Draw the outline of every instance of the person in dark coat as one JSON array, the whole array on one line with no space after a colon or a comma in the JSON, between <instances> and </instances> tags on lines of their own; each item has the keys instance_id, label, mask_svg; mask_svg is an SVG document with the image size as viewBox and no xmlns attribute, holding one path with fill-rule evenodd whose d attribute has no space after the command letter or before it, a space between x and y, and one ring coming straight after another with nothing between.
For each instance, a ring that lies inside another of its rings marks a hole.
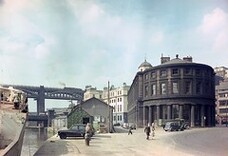
<instances>
[{"instance_id":1,"label":"person in dark coat","mask_svg":"<svg viewBox=\"0 0 228 156\"><path fill-rule=\"evenodd\" d=\"M128 135L131 134L132 134L132 129L133 129L131 125L129 128Z\"/></svg>"},{"instance_id":2,"label":"person in dark coat","mask_svg":"<svg viewBox=\"0 0 228 156\"><path fill-rule=\"evenodd\" d=\"M151 131L149 123L144 129L144 131L146 134L146 139L149 140L150 133Z\"/></svg>"}]
</instances>

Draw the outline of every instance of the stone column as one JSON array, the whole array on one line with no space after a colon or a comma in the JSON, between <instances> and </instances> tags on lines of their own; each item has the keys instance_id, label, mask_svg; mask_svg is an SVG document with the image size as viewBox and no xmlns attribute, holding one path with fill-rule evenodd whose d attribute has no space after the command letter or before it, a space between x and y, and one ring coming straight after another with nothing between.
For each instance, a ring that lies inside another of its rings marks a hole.
<instances>
[{"instance_id":1,"label":"stone column","mask_svg":"<svg viewBox=\"0 0 228 156\"><path fill-rule=\"evenodd\" d=\"M171 105L168 105L167 108L167 118L168 120L171 119Z\"/></svg>"},{"instance_id":2,"label":"stone column","mask_svg":"<svg viewBox=\"0 0 228 156\"><path fill-rule=\"evenodd\" d=\"M215 120L215 106L213 105L211 106L212 110L212 126L215 126L216 125Z\"/></svg>"},{"instance_id":3,"label":"stone column","mask_svg":"<svg viewBox=\"0 0 228 156\"><path fill-rule=\"evenodd\" d=\"M182 119L183 119L183 105L179 105L179 118Z\"/></svg>"},{"instance_id":4,"label":"stone column","mask_svg":"<svg viewBox=\"0 0 228 156\"><path fill-rule=\"evenodd\" d=\"M160 119L160 106L158 104L157 109L157 116L156 120L157 118L157 122L158 124L158 120Z\"/></svg>"},{"instance_id":5,"label":"stone column","mask_svg":"<svg viewBox=\"0 0 228 156\"><path fill-rule=\"evenodd\" d=\"M147 125L146 124L146 118L145 120L146 114L146 109L144 105L143 108L143 126Z\"/></svg>"},{"instance_id":6,"label":"stone column","mask_svg":"<svg viewBox=\"0 0 228 156\"><path fill-rule=\"evenodd\" d=\"M201 105L201 110L200 114L201 118L201 127L205 127L205 118L204 120L205 116L205 106L203 105Z\"/></svg>"},{"instance_id":7,"label":"stone column","mask_svg":"<svg viewBox=\"0 0 228 156\"><path fill-rule=\"evenodd\" d=\"M152 122L152 108L153 107L149 106L149 122L150 126Z\"/></svg>"},{"instance_id":8,"label":"stone column","mask_svg":"<svg viewBox=\"0 0 228 156\"><path fill-rule=\"evenodd\" d=\"M195 124L195 118L194 113L195 115L194 110L195 112L195 106L193 105L191 105L191 127L194 127L195 126L194 122Z\"/></svg>"},{"instance_id":9,"label":"stone column","mask_svg":"<svg viewBox=\"0 0 228 156\"><path fill-rule=\"evenodd\" d=\"M212 122L211 123L212 119L211 121L212 117L211 118L212 115L211 110L211 106L208 106L207 116L208 120L207 119L208 123L208 127L209 126L213 125L211 124Z\"/></svg>"}]
</instances>

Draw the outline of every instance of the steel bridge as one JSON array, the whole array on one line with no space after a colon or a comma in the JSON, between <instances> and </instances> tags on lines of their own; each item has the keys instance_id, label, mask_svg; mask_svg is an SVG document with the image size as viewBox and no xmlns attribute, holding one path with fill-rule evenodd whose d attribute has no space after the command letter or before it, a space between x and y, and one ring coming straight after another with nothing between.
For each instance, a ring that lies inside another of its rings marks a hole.
<instances>
[{"instance_id":1,"label":"steel bridge","mask_svg":"<svg viewBox=\"0 0 228 156\"><path fill-rule=\"evenodd\" d=\"M32 86L14 85L4 85L4 84L0 86L6 87L10 87L10 86L16 89L22 90L26 94L28 98L32 98L37 101L37 113L38 115L45 112L45 99L51 99L68 100L74 100L79 102L79 103L83 100L84 92L82 89L70 87L58 88L53 88L41 86L37 87L38 86Z\"/></svg>"}]
</instances>

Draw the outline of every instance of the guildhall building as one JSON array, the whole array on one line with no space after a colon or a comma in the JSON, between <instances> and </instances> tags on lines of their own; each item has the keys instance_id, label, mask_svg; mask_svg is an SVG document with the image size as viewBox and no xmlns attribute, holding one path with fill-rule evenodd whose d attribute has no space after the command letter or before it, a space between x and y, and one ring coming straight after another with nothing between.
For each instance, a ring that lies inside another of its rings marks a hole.
<instances>
[{"instance_id":1,"label":"guildhall building","mask_svg":"<svg viewBox=\"0 0 228 156\"><path fill-rule=\"evenodd\" d=\"M149 62L145 61L140 65L128 92L128 123L135 123L139 127L143 127L149 123L155 122L159 127L166 121L174 119L183 119L190 124L190 127L210 127L215 126L215 79L214 81L215 74L213 68L204 64L194 63L192 57L185 57L181 60L176 54L176 58L172 59L169 57L165 57L161 56L161 64L153 67Z\"/></svg>"}]
</instances>

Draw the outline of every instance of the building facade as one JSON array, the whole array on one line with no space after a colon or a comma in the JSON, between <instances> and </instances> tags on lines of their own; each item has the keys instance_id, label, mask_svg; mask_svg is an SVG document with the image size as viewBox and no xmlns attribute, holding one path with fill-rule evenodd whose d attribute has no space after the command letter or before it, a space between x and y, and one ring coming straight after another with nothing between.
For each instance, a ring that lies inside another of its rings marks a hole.
<instances>
[{"instance_id":1,"label":"building facade","mask_svg":"<svg viewBox=\"0 0 228 156\"><path fill-rule=\"evenodd\" d=\"M216 96L216 116L217 121L220 125L222 124L226 124L227 126L228 120L228 81L226 78L226 80L222 82L218 85L216 87L216 92L215 90Z\"/></svg>"},{"instance_id":2,"label":"building facade","mask_svg":"<svg viewBox=\"0 0 228 156\"><path fill-rule=\"evenodd\" d=\"M93 87L90 85L85 87L84 98L83 100L85 101L89 99L94 97L98 99L102 99L103 91L101 90L99 90L95 87Z\"/></svg>"},{"instance_id":3,"label":"building facade","mask_svg":"<svg viewBox=\"0 0 228 156\"><path fill-rule=\"evenodd\" d=\"M113 122L112 124L113 118L112 120L113 114L113 108L106 103L101 100L94 97L93 97L75 106L68 116L67 115L68 121L68 127L69 127L74 124L81 124L92 123L95 129L97 130L101 128L105 129L106 132L110 132L113 131Z\"/></svg>"},{"instance_id":4,"label":"building facade","mask_svg":"<svg viewBox=\"0 0 228 156\"><path fill-rule=\"evenodd\" d=\"M170 61L170 57L161 57L161 64L157 66L153 67L146 61L141 64L128 93L128 122L134 123L139 127L143 127L147 124L155 121L160 126L164 120L169 120L178 118L183 119L189 123L191 127L200 126L200 127L209 126L215 126L215 91L214 70L210 66L202 64L194 63L192 61L192 57L185 57L181 60L178 56Z\"/></svg>"},{"instance_id":5,"label":"building facade","mask_svg":"<svg viewBox=\"0 0 228 156\"><path fill-rule=\"evenodd\" d=\"M130 87L131 86L126 85L126 83L123 83L123 85L119 87L115 87L113 84L108 90L108 87L106 87L102 90L97 90L97 89L90 86L86 87L86 90L84 94L84 100L87 100L93 97L95 97L103 101L113 107L113 124L120 124L127 123L128 121L127 115L128 95L128 91ZM108 101L109 98L109 103ZM108 95L109 93L109 97Z\"/></svg>"},{"instance_id":6,"label":"building facade","mask_svg":"<svg viewBox=\"0 0 228 156\"><path fill-rule=\"evenodd\" d=\"M219 85L220 83L221 82L228 78L228 68L223 66L219 66L221 67L215 67L214 70L216 75L215 76L215 85Z\"/></svg>"}]
</instances>

